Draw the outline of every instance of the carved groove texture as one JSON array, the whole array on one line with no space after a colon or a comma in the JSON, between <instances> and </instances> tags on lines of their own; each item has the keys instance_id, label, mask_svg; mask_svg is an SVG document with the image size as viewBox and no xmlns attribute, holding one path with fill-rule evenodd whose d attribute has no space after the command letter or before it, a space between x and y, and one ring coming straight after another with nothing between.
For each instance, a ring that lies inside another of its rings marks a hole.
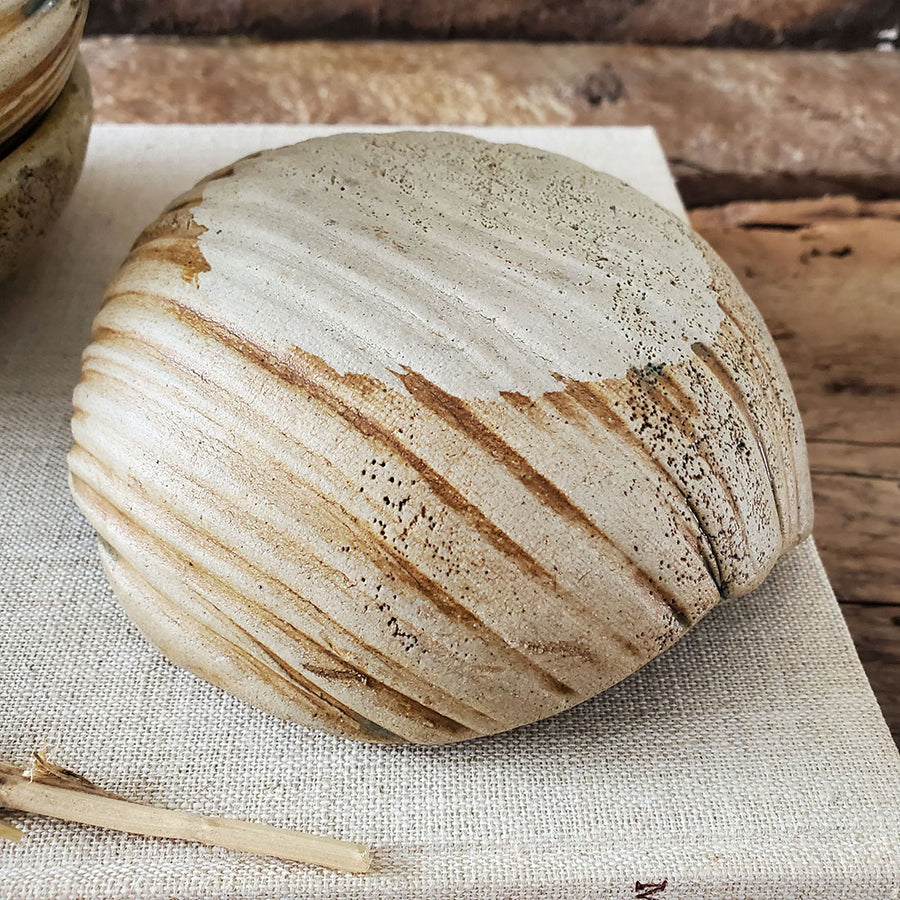
<instances>
[{"instance_id":1,"label":"carved groove texture","mask_svg":"<svg viewBox=\"0 0 900 900\"><path fill-rule=\"evenodd\" d=\"M721 599L756 587L782 553L811 531L811 500L802 429L785 373L760 317L723 263L684 224L623 184L551 154L451 134L343 135L256 155L214 175L180 198L140 237L105 299L76 391L70 471L74 497L99 533L103 563L117 596L145 634L172 660L272 713L350 737L380 741L451 742L509 729L561 711L616 683L671 645Z\"/></svg>"}]
</instances>

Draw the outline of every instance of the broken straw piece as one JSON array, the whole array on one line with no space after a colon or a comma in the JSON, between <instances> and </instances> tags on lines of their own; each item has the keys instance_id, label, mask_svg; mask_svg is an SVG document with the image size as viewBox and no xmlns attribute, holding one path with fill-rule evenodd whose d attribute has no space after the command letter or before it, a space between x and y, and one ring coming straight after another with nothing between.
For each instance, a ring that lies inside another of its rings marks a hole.
<instances>
[{"instance_id":1,"label":"broken straw piece","mask_svg":"<svg viewBox=\"0 0 900 900\"><path fill-rule=\"evenodd\" d=\"M0 822L0 839L4 839L17 842L23 837L23 832L19 829L13 826L8 823Z\"/></svg>"},{"instance_id":2,"label":"broken straw piece","mask_svg":"<svg viewBox=\"0 0 900 900\"><path fill-rule=\"evenodd\" d=\"M75 773L49 763L40 754L35 754L34 763L28 771L0 762L0 807L136 834L200 842L221 847L302 862L355 873L368 872L371 862L371 853L365 845L238 820L205 816L141 805L107 793ZM18 829L0 824L0 836L7 836L7 828L21 835Z\"/></svg>"}]
</instances>

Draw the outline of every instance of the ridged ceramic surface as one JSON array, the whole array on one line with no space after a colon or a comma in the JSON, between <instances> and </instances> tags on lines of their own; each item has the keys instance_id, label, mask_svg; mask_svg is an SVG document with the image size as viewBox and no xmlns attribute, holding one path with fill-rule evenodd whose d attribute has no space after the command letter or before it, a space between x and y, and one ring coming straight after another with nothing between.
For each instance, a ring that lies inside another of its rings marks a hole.
<instances>
[{"instance_id":1,"label":"ridged ceramic surface","mask_svg":"<svg viewBox=\"0 0 900 900\"><path fill-rule=\"evenodd\" d=\"M76 393L70 473L75 498L100 535L102 560L117 596L146 636L171 659L265 710L340 734L379 741L450 742L501 731L562 711L621 680L672 644L723 598L747 592L811 529L810 487L801 425L787 378L765 325L730 271L683 222L622 183L553 154L447 134L342 135L256 155L218 172L175 201L137 241L98 314Z\"/></svg>"},{"instance_id":2,"label":"ridged ceramic surface","mask_svg":"<svg viewBox=\"0 0 900 900\"><path fill-rule=\"evenodd\" d=\"M37 122L38 118L49 109L66 84L75 62L87 12L89 0L0 0L0 157L4 154L20 132Z\"/></svg>"}]
</instances>

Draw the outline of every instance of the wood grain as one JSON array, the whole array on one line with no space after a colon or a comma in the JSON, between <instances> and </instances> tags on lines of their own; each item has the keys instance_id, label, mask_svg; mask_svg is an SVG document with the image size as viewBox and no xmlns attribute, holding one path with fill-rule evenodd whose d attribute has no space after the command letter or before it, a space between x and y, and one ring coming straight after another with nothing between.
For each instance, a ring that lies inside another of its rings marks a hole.
<instances>
[{"instance_id":1,"label":"wood grain","mask_svg":"<svg viewBox=\"0 0 900 900\"><path fill-rule=\"evenodd\" d=\"M222 4L188 0L93 0L89 28L94 33L253 34L273 39L321 37L383 38L387 37L472 38L628 42L666 44L703 43L719 46L764 47L787 46L872 47L878 31L896 24L896 6L889 0L868 0L860 3L849 0L699 0L565 0L551 4L537 0L473 0L464 4L438 0L306 0L244 0Z\"/></svg>"},{"instance_id":2,"label":"wood grain","mask_svg":"<svg viewBox=\"0 0 900 900\"><path fill-rule=\"evenodd\" d=\"M900 195L900 110L892 87L900 82L900 53L780 53L586 45L541 45L506 43L293 43L271 44L103 38L85 41L84 50L94 84L97 122L373 122L407 124L655 125L687 204L706 205L739 199L813 196L844 192L875 199Z\"/></svg>"}]
</instances>

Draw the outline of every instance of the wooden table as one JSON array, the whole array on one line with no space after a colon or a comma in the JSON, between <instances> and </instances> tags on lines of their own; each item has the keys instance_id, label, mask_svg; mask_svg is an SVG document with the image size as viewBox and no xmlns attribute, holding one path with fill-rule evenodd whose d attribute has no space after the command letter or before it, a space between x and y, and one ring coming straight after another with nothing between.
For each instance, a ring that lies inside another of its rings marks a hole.
<instances>
[{"instance_id":1,"label":"wooden table","mask_svg":"<svg viewBox=\"0 0 900 900\"><path fill-rule=\"evenodd\" d=\"M900 201L884 198L900 196L900 53L792 53L504 43L255 43L101 38L84 41L84 51L93 80L97 122L359 122L471 124L655 124L697 228L734 269L767 320L792 379L806 426L816 503L815 537L866 671L896 740L900 739L900 352ZM843 195L810 200L785 199L830 192Z\"/></svg>"}]
</instances>

